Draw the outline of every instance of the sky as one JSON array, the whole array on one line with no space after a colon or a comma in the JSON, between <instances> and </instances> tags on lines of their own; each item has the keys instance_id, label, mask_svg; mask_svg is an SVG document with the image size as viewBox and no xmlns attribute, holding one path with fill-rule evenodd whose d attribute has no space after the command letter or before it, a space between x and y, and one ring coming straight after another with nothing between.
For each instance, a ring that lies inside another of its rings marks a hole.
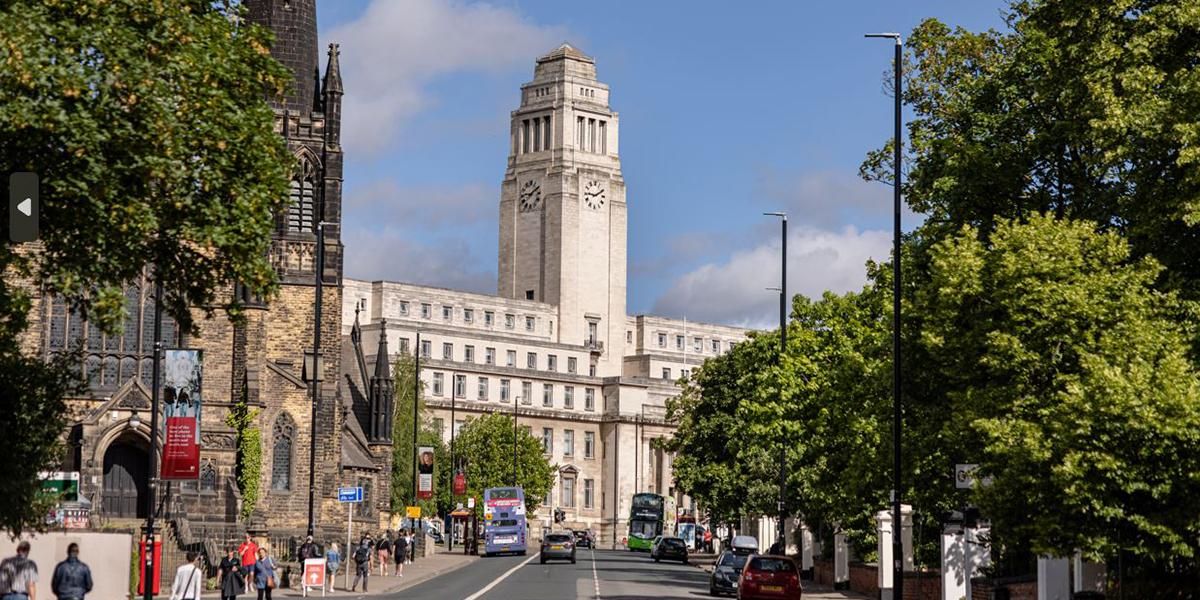
<instances>
[{"instance_id":1,"label":"sky","mask_svg":"<svg viewBox=\"0 0 1200 600\"><path fill-rule=\"evenodd\" d=\"M887 260L891 245L891 187L860 180L857 170L867 152L882 145L893 131L892 102L883 85L891 70L892 43L861 37L869 31L908 31L929 16L970 30L1003 29L1004 0L875 0L747 2L667 1L566 2L549 0L474 2L463 0L326 0L317 2L321 43L339 42L345 91L343 109L345 270L349 278L401 281L495 294L499 192L509 149L509 112L518 106L520 85L532 79L535 59L567 41L595 59L599 79L611 87L611 107L621 115L620 151L628 205L628 311L740 326L768 326L777 318L778 295L765 289L779 284L780 240L779 222L763 211L788 212L788 293L810 296L861 289L868 259ZM921 217L904 213L906 231Z\"/></svg>"}]
</instances>

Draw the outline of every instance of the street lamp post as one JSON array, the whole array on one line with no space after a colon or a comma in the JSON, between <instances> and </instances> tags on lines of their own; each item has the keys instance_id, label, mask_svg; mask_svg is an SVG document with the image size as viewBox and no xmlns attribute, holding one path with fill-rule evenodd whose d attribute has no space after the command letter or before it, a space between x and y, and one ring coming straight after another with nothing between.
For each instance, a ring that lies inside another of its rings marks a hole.
<instances>
[{"instance_id":1,"label":"street lamp post","mask_svg":"<svg viewBox=\"0 0 1200 600\"><path fill-rule=\"evenodd\" d=\"M148 491L146 500L147 520L145 528L146 535L143 571L144 600L153 600L153 574L155 570L154 556L155 514L156 485L158 470L158 462L157 458L161 378L161 366L163 350L162 333L162 291L161 274L156 268L155 275L153 333L154 342L153 351L149 456L148 463Z\"/></svg>"},{"instance_id":2,"label":"street lamp post","mask_svg":"<svg viewBox=\"0 0 1200 600\"><path fill-rule=\"evenodd\" d=\"M421 338L419 330L415 335L414 356L413 389L413 424L412 457L412 506L417 505L418 453L419 444L418 435L418 412L421 392L420 379L420 372ZM412 549L413 563L417 554L415 547ZM418 521L411 522L414 529L418 526ZM423 534L420 538L414 537L414 547L417 539L423 539ZM438 435L440 444L441 434L439 430Z\"/></svg>"},{"instance_id":3,"label":"street lamp post","mask_svg":"<svg viewBox=\"0 0 1200 600\"><path fill-rule=\"evenodd\" d=\"M781 218L781 281L779 291L780 347L779 362L781 369L783 364L786 350L787 328L787 289L786 285L787 263L787 214L782 212L767 212L764 216L775 216ZM787 473L786 450L786 440L780 440L778 519L778 540L782 542L783 547L781 553L786 554L786 546L787 542L785 534L786 504L786 481ZM779 388L779 401L782 408L784 392L781 378Z\"/></svg>"},{"instance_id":4,"label":"street lamp post","mask_svg":"<svg viewBox=\"0 0 1200 600\"><path fill-rule=\"evenodd\" d=\"M901 349L900 345L901 309L900 291L901 287L901 243L902 123L902 36L897 33L877 33L864 36L870 38L885 38L894 40L894 107L893 174L894 196L893 267L893 484L892 497L893 507L892 545L894 598L903 599L903 563L901 493L901 446L902 424L901 401Z\"/></svg>"}]
</instances>

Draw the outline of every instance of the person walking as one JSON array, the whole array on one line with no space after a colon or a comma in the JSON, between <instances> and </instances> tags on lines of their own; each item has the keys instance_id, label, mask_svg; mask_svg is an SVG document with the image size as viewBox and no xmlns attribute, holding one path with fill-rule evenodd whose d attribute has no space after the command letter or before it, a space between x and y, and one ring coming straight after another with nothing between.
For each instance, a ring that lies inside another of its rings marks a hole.
<instances>
[{"instance_id":1,"label":"person walking","mask_svg":"<svg viewBox=\"0 0 1200 600\"><path fill-rule=\"evenodd\" d=\"M230 545L227 549L227 555L223 557L219 565L217 581L222 600L232 600L245 591L245 580L242 574L241 560L234 546Z\"/></svg>"},{"instance_id":2,"label":"person walking","mask_svg":"<svg viewBox=\"0 0 1200 600\"><path fill-rule=\"evenodd\" d=\"M409 564L411 564L415 555L416 546L415 545L415 538L414 534L416 530L415 527L409 530L406 539L409 553L405 557L405 561Z\"/></svg>"},{"instance_id":3,"label":"person walking","mask_svg":"<svg viewBox=\"0 0 1200 600\"><path fill-rule=\"evenodd\" d=\"M404 529L399 532L393 546L394 562L395 560L394 572L396 576L403 577L403 570L408 554L408 530Z\"/></svg>"},{"instance_id":4,"label":"person walking","mask_svg":"<svg viewBox=\"0 0 1200 600\"><path fill-rule=\"evenodd\" d=\"M258 550L258 556L254 568L255 587L257 590L257 600L271 600L272 595L272 591L277 585L276 572L276 564L274 560L269 554L266 548L260 547Z\"/></svg>"},{"instance_id":5,"label":"person walking","mask_svg":"<svg viewBox=\"0 0 1200 600\"><path fill-rule=\"evenodd\" d=\"M69 543L67 550L67 558L57 565L52 577L51 589L58 600L84 600L86 594L91 592L93 584L90 568L78 559L79 547L77 543Z\"/></svg>"},{"instance_id":6,"label":"person walking","mask_svg":"<svg viewBox=\"0 0 1200 600\"><path fill-rule=\"evenodd\" d=\"M329 548L326 552L326 566L329 585L328 589L331 594L334 590L334 582L342 561L342 558L338 544L335 542L331 542L328 547Z\"/></svg>"},{"instance_id":7,"label":"person walking","mask_svg":"<svg viewBox=\"0 0 1200 600\"><path fill-rule=\"evenodd\" d=\"M259 547L254 541L249 532L246 532L244 542L238 547L238 551L241 561L242 571L244 575L246 589L252 589L254 585L254 568L257 558Z\"/></svg>"},{"instance_id":8,"label":"person walking","mask_svg":"<svg viewBox=\"0 0 1200 600\"><path fill-rule=\"evenodd\" d=\"M381 577L386 577L388 568L391 562L390 557L390 553L392 549L391 532L387 531L381 537L376 549L379 565Z\"/></svg>"},{"instance_id":9,"label":"person walking","mask_svg":"<svg viewBox=\"0 0 1200 600\"><path fill-rule=\"evenodd\" d=\"M0 562L0 600L36 600L36 586L38 579L38 572L36 563L28 558L31 547L28 541L21 541L17 547L17 554Z\"/></svg>"},{"instance_id":10,"label":"person walking","mask_svg":"<svg viewBox=\"0 0 1200 600\"><path fill-rule=\"evenodd\" d=\"M298 554L302 565L304 560L316 558L320 558L320 551L318 546L313 541L313 537L308 534L304 543L300 546Z\"/></svg>"},{"instance_id":11,"label":"person walking","mask_svg":"<svg viewBox=\"0 0 1200 600\"><path fill-rule=\"evenodd\" d=\"M368 579L370 574L370 570L372 557L372 550L369 536L364 535L354 552L353 557L355 564L356 571L354 580L350 591L356 591L360 579L363 584L363 592L368 591Z\"/></svg>"},{"instance_id":12,"label":"person walking","mask_svg":"<svg viewBox=\"0 0 1200 600\"><path fill-rule=\"evenodd\" d=\"M198 552L190 551L186 553L187 562L177 569L172 586L170 600L199 600L205 577L198 565Z\"/></svg>"}]
</instances>

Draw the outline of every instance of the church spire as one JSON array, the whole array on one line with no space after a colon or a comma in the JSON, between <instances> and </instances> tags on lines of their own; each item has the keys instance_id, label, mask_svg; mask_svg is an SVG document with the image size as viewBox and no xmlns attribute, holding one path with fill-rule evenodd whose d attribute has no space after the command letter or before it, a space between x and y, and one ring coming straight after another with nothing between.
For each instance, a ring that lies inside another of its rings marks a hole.
<instances>
[{"instance_id":1,"label":"church spire","mask_svg":"<svg viewBox=\"0 0 1200 600\"><path fill-rule=\"evenodd\" d=\"M317 108L320 98L316 0L244 0L247 20L271 30L276 35L270 53L291 71L293 78L291 85L282 102L274 107L305 115Z\"/></svg>"}]
</instances>

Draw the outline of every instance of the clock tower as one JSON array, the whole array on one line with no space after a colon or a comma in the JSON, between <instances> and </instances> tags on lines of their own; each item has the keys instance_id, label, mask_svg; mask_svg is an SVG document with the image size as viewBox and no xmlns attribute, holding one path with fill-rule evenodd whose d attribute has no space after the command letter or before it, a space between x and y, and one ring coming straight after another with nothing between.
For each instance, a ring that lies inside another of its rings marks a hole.
<instances>
[{"instance_id":1,"label":"clock tower","mask_svg":"<svg viewBox=\"0 0 1200 600\"><path fill-rule=\"evenodd\" d=\"M499 296L549 303L558 307L558 321L551 330L554 342L590 346L597 376L620 375L626 312L626 243L627 221L626 197L618 150L618 114L609 108L609 87L596 79L595 60L565 43L537 61L533 80L521 87L521 106L511 113L511 146L501 192L498 278Z\"/></svg>"}]
</instances>

